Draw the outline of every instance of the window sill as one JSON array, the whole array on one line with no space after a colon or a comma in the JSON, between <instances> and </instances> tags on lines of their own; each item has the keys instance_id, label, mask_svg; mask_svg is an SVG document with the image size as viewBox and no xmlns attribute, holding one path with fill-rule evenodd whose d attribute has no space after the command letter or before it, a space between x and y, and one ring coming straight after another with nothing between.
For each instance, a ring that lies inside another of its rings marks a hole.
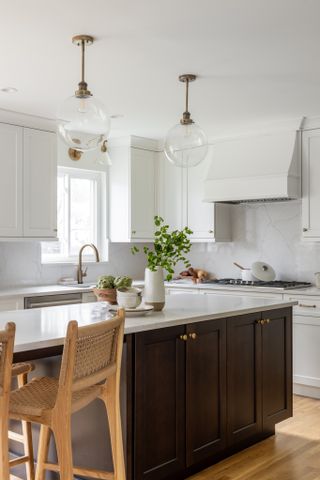
<instances>
[{"instance_id":1,"label":"window sill","mask_svg":"<svg viewBox=\"0 0 320 480\"><path fill-rule=\"evenodd\" d=\"M41 261L41 265L48 266L77 266L78 264L78 260L61 260L55 261L43 260L45 261ZM110 262L107 260L102 260L99 262L94 261L96 260L89 260L83 259L82 264L85 265L100 264L105 265L103 264L107 264Z\"/></svg>"}]
</instances>

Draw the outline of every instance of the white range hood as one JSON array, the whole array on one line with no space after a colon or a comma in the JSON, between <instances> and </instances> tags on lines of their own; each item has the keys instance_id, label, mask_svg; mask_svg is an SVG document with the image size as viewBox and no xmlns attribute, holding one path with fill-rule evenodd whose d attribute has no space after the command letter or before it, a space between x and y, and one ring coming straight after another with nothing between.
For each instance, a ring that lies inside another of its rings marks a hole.
<instances>
[{"instance_id":1,"label":"white range hood","mask_svg":"<svg viewBox=\"0 0 320 480\"><path fill-rule=\"evenodd\" d=\"M295 131L283 131L275 133L269 133L230 139L218 142L211 146L212 160L205 183L205 202L229 202L240 203L244 202L275 201L298 199L301 195L301 169L300 132Z\"/></svg>"}]
</instances>

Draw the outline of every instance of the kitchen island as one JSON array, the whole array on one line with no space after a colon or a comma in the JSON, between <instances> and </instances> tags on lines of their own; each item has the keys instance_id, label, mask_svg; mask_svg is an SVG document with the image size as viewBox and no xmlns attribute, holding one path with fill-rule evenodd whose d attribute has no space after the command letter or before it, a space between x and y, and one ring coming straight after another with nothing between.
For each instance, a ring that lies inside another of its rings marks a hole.
<instances>
[{"instance_id":1,"label":"kitchen island","mask_svg":"<svg viewBox=\"0 0 320 480\"><path fill-rule=\"evenodd\" d=\"M143 317L126 318L122 381L123 425L127 458L128 480L159 480L183 478L274 433L275 424L292 415L292 307L294 303L270 299L223 296L196 296L187 294L167 297L165 310ZM103 320L109 316L107 303L93 303L0 313L0 329L8 321L14 321L17 327L15 353L15 360L36 359L37 374L57 374L68 320L76 320L83 325ZM74 416L73 437L75 463L110 469L110 453L106 436L104 412L96 402ZM92 441L93 449L86 448Z\"/></svg>"}]
</instances>

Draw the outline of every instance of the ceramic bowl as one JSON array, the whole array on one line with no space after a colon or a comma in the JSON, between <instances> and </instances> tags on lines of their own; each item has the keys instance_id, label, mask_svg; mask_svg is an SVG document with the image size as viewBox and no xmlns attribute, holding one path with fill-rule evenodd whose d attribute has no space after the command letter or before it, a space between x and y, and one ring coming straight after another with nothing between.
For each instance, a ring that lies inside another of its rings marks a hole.
<instances>
[{"instance_id":1,"label":"ceramic bowl","mask_svg":"<svg viewBox=\"0 0 320 480\"><path fill-rule=\"evenodd\" d=\"M125 308L136 308L141 304L142 298L142 291L139 289L132 287L128 288L121 288L117 290L117 302L120 307Z\"/></svg>"}]
</instances>

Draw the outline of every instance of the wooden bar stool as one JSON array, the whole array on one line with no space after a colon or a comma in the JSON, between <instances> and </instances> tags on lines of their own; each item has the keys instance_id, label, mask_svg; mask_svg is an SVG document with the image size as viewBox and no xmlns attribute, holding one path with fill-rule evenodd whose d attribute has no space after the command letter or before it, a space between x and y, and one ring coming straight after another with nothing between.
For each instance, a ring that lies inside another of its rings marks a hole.
<instances>
[{"instance_id":1,"label":"wooden bar stool","mask_svg":"<svg viewBox=\"0 0 320 480\"><path fill-rule=\"evenodd\" d=\"M31 425L30 422L22 421L22 434L17 433L9 430L9 439L19 443L23 444L24 448L24 455L21 456L9 461L9 466L12 467L23 464L25 464L26 468L26 476L27 480L34 480L35 476L34 461L32 437ZM27 384L28 380L28 374L34 370L34 365L30 363L17 363L12 365L12 377L17 377L18 387L21 387ZM13 477L11 474L11 478L19 478L17 477Z\"/></svg>"},{"instance_id":2,"label":"wooden bar stool","mask_svg":"<svg viewBox=\"0 0 320 480\"><path fill-rule=\"evenodd\" d=\"M59 379L48 377L34 378L31 382L12 392L10 398L9 416L13 419L41 424L36 480L44 480L46 470L60 472L60 480L71 480L74 474L82 475L93 478L111 480L125 480L125 471L120 412L120 373L124 327L124 310L119 310L117 316L110 320L79 328L76 321L71 321L68 326ZM97 398L101 398L106 408L110 433L114 472L107 472L94 469L86 469L73 466L71 435L71 414L83 408ZM58 459L58 464L49 463L47 459L50 435L51 431L54 436Z\"/></svg>"},{"instance_id":3,"label":"wooden bar stool","mask_svg":"<svg viewBox=\"0 0 320 480\"><path fill-rule=\"evenodd\" d=\"M8 430L9 424L8 414L9 410L9 400L12 377L17 377L18 381L18 385L26 385L28 373L34 369L33 365L28 363L21 363L12 365L15 331L15 323L8 323L5 330L0 332L0 427L0 476L1 480L8 480L10 468L22 464L26 464L27 480L34 480L34 466L33 451L31 431L31 424L27 422L22 422L22 435ZM9 461L8 440L10 438L24 445L24 455ZM20 480L17 476L10 475L10 478Z\"/></svg>"}]
</instances>

